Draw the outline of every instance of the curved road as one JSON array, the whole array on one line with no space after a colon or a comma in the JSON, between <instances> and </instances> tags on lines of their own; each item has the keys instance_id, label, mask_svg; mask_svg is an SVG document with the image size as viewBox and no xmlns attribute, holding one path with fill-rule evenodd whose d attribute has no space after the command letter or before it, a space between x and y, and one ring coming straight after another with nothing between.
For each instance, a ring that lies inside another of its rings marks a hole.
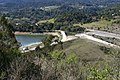
<instances>
[{"instance_id":1,"label":"curved road","mask_svg":"<svg viewBox=\"0 0 120 80\"><path fill-rule=\"evenodd\" d=\"M117 47L120 48L120 46L107 42L100 39L96 38L92 36L89 35L97 35L98 36L111 38L120 39L120 35L118 34L108 32L95 30L89 29L86 30L91 32L86 32L82 34L76 34L75 36L82 38L87 39L100 43L113 47Z\"/></svg>"},{"instance_id":2,"label":"curved road","mask_svg":"<svg viewBox=\"0 0 120 80\"><path fill-rule=\"evenodd\" d=\"M103 37L107 37L112 38L120 39L120 35L118 34L107 32L104 31L92 30L89 29L87 30L92 32L86 32L86 34L95 35Z\"/></svg>"}]
</instances>

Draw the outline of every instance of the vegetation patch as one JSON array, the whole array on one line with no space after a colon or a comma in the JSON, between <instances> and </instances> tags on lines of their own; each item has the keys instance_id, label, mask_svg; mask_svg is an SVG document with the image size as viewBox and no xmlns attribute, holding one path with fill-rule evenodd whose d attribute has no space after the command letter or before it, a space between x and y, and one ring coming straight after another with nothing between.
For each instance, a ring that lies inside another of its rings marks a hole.
<instances>
[{"instance_id":1,"label":"vegetation patch","mask_svg":"<svg viewBox=\"0 0 120 80\"><path fill-rule=\"evenodd\" d=\"M77 63L78 62L78 58L76 54L72 53L68 55L67 59L67 63Z\"/></svg>"},{"instance_id":2,"label":"vegetation patch","mask_svg":"<svg viewBox=\"0 0 120 80\"><path fill-rule=\"evenodd\" d=\"M53 18L51 19L45 20L41 20L38 22L37 23L37 24L44 23L54 23L55 21L55 19Z\"/></svg>"}]
</instances>

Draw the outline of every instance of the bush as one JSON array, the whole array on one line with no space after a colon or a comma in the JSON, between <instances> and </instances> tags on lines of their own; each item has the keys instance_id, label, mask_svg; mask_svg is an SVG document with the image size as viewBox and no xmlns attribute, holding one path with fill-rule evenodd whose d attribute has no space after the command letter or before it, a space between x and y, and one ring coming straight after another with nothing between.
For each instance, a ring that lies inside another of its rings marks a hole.
<instances>
[{"instance_id":1,"label":"bush","mask_svg":"<svg viewBox=\"0 0 120 80\"><path fill-rule=\"evenodd\" d=\"M67 58L67 63L77 63L78 61L78 56L77 58L76 54L72 53L68 55Z\"/></svg>"}]
</instances>

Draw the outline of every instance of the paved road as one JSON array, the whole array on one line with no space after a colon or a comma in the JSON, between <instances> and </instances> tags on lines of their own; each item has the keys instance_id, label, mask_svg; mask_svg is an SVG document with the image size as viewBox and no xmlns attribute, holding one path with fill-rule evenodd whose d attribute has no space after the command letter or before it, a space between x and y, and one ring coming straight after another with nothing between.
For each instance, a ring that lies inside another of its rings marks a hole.
<instances>
[{"instance_id":1,"label":"paved road","mask_svg":"<svg viewBox=\"0 0 120 80\"><path fill-rule=\"evenodd\" d=\"M102 40L89 35L85 33L81 34L76 34L75 36L85 39L88 39L99 43L113 47L115 47L119 48L120 47L116 45Z\"/></svg>"},{"instance_id":2,"label":"paved road","mask_svg":"<svg viewBox=\"0 0 120 80\"><path fill-rule=\"evenodd\" d=\"M96 42L100 43L113 47L120 47L116 45L102 40L94 37L89 35L98 35L99 36L113 38L120 39L120 35L118 34L111 33L103 31L94 30L88 29L90 30L87 30L91 32L87 32L82 34L77 34L74 36L66 36L65 32L63 31L58 30L60 31L58 32L61 32L62 37L61 41L64 42L76 39L78 37L91 40ZM35 49L38 44L42 44L41 43L37 43L37 44L33 46L34 45L28 45L20 48L20 50L24 51L22 52L27 52L35 50ZM57 35L61 36L57 33L53 33L52 34ZM26 47L30 49L28 50L24 50L22 49L26 49Z\"/></svg>"},{"instance_id":3,"label":"paved road","mask_svg":"<svg viewBox=\"0 0 120 80\"><path fill-rule=\"evenodd\" d=\"M103 31L93 30L89 30L92 32L86 32L86 34L97 35L99 36L112 38L120 39L120 35L119 34L111 33Z\"/></svg>"},{"instance_id":4,"label":"paved road","mask_svg":"<svg viewBox=\"0 0 120 80\"><path fill-rule=\"evenodd\" d=\"M65 31L57 30L55 31L57 32L53 32L43 33L45 34L57 36L60 38L61 42L64 42L76 39L78 38L74 36L67 36L65 33ZM38 43L31 44L29 45L23 46L19 48L22 53L29 52L30 51L34 51L38 45L42 44L42 42L38 42ZM57 44L59 44L54 42L52 43L50 44L52 45ZM44 46L41 46L42 49ZM59 32L61 33L58 33Z\"/></svg>"},{"instance_id":5,"label":"paved road","mask_svg":"<svg viewBox=\"0 0 120 80\"><path fill-rule=\"evenodd\" d=\"M65 31L60 31L62 36L61 42L71 41L72 40L77 39L77 37L73 36L75 35L67 36L65 33Z\"/></svg>"}]
</instances>

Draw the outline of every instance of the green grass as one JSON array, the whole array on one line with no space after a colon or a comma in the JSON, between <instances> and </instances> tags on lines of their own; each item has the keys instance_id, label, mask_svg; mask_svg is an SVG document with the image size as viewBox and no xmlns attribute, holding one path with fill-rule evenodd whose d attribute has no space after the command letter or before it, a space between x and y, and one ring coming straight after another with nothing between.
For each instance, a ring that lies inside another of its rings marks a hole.
<instances>
[{"instance_id":1,"label":"green grass","mask_svg":"<svg viewBox=\"0 0 120 80\"><path fill-rule=\"evenodd\" d=\"M55 9L61 7L59 6L47 6L44 8Z\"/></svg>"},{"instance_id":2,"label":"green grass","mask_svg":"<svg viewBox=\"0 0 120 80\"><path fill-rule=\"evenodd\" d=\"M56 50L57 51L54 51L51 53L50 54L52 58L57 59L62 59L63 55L65 54L61 52L60 52Z\"/></svg>"},{"instance_id":3,"label":"green grass","mask_svg":"<svg viewBox=\"0 0 120 80\"><path fill-rule=\"evenodd\" d=\"M78 62L78 58L76 54L74 53L70 53L67 58L67 63L77 63Z\"/></svg>"},{"instance_id":4,"label":"green grass","mask_svg":"<svg viewBox=\"0 0 120 80\"><path fill-rule=\"evenodd\" d=\"M44 7L42 7L40 8L46 11L50 11L58 8L61 6L48 6Z\"/></svg>"},{"instance_id":5,"label":"green grass","mask_svg":"<svg viewBox=\"0 0 120 80\"><path fill-rule=\"evenodd\" d=\"M86 27L101 27L112 26L113 22L117 20L106 21L108 20L101 20L97 22L87 23L82 25L80 24L73 24L73 26L77 26Z\"/></svg>"},{"instance_id":6,"label":"green grass","mask_svg":"<svg viewBox=\"0 0 120 80\"><path fill-rule=\"evenodd\" d=\"M15 18L14 20L18 21L21 20L31 20L28 18L22 17L24 18Z\"/></svg>"},{"instance_id":7,"label":"green grass","mask_svg":"<svg viewBox=\"0 0 120 80\"><path fill-rule=\"evenodd\" d=\"M49 22L47 23L54 23L55 21L55 19L53 18L51 19L45 20L41 20L38 22L37 23L37 24Z\"/></svg>"},{"instance_id":8,"label":"green grass","mask_svg":"<svg viewBox=\"0 0 120 80\"><path fill-rule=\"evenodd\" d=\"M19 19L22 20L31 20L28 18L22 17L24 18Z\"/></svg>"}]
</instances>

